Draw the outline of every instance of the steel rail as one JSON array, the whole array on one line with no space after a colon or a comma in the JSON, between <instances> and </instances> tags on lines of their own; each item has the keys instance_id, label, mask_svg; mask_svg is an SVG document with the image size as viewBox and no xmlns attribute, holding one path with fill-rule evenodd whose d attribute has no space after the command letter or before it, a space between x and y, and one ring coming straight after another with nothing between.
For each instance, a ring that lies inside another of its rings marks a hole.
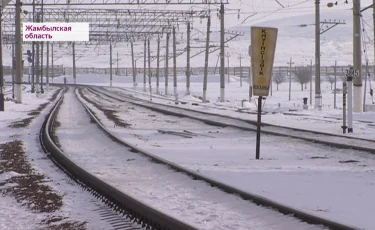
<instances>
[{"instance_id":1,"label":"steel rail","mask_svg":"<svg viewBox=\"0 0 375 230\"><path fill-rule=\"evenodd\" d=\"M112 139L118 143L128 147L132 149L132 152L137 153L150 158L154 161L168 166L179 172L184 173L193 178L199 180L209 183L211 186L216 187L230 194L234 194L238 195L245 200L248 200L256 204L263 206L272 208L286 215L291 215L310 224L317 225L322 225L334 230L359 230L360 228L344 224L320 217L284 204L274 201L259 195L241 190L218 181L210 177L202 175L157 156L130 143L123 140L108 130L98 119L95 115L88 107L82 99L78 97L80 101L91 118L103 132L104 132ZM144 106L140 103L135 103L127 101L132 104L146 108L148 106ZM84 87L92 89L92 86L86 86ZM106 95L108 95L100 91L99 93ZM180 116L184 116L182 113Z\"/></svg>"},{"instance_id":2,"label":"steel rail","mask_svg":"<svg viewBox=\"0 0 375 230\"><path fill-rule=\"evenodd\" d=\"M241 129L247 131L256 131L256 121L239 118L237 118L227 115L216 114L208 112L204 112L191 109L178 107L171 105L162 104L154 103L155 105L165 107L165 110L155 108L151 108L151 106L147 106L146 104L151 102L147 100L121 95L122 99L127 98L132 100L136 99L140 101L145 101L140 106L162 112L167 111L170 115L179 116L183 116L203 121L210 124L224 127L225 126L229 126L235 128ZM374 145L375 145L375 141L367 139L350 136L345 136L337 134L333 134L322 132L289 127L271 124L263 122L262 121L261 126L265 127L281 129L285 129L285 133L276 132L269 130L261 130L262 133L267 134L279 136L289 137L321 144L343 149L350 149L367 152L375 154L375 148L368 148L370 147L352 145L348 143L345 144L334 142L327 140L317 140L319 139L304 136L296 135L288 132L288 130L304 133L314 134L323 136L327 136L350 140L365 141ZM211 120L204 119L191 116L181 113L177 113L167 109L183 110L210 116L214 116L219 118L230 119L236 121L240 121L254 126L254 128L244 127L237 125L225 124ZM173 101L174 103L174 99L166 98L162 99ZM121 89L131 92L135 92L134 91L122 88ZM112 97L110 94L106 96ZM114 99L121 100L119 99L114 97ZM201 105L198 102L197 105Z\"/></svg>"},{"instance_id":3,"label":"steel rail","mask_svg":"<svg viewBox=\"0 0 375 230\"><path fill-rule=\"evenodd\" d=\"M104 201L111 207L132 219L148 229L164 230L195 230L196 228L172 217L147 205L131 196L118 190L86 171L66 156L61 149L57 146L52 137L53 127L54 122L59 109L63 101L63 94L58 100L46 118L40 133L40 141L44 149L48 152L48 156L66 173L71 177L79 184L90 190Z\"/></svg>"}]
</instances>

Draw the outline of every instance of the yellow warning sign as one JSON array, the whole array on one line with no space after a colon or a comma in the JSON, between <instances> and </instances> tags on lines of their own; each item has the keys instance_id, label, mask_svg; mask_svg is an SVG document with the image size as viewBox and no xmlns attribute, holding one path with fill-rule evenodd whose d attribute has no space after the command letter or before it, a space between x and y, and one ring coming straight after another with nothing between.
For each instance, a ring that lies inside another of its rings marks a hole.
<instances>
[{"instance_id":1,"label":"yellow warning sign","mask_svg":"<svg viewBox=\"0 0 375 230\"><path fill-rule=\"evenodd\" d=\"M253 84L253 94L256 96L269 96L269 88L271 81L275 50L276 46L278 28L260 27L251 27L251 61Z\"/></svg>"},{"instance_id":2,"label":"yellow warning sign","mask_svg":"<svg viewBox=\"0 0 375 230\"><path fill-rule=\"evenodd\" d=\"M259 84L263 84L261 85L266 84L267 84L267 79L264 77L260 77L257 79L257 83Z\"/></svg>"}]
</instances>

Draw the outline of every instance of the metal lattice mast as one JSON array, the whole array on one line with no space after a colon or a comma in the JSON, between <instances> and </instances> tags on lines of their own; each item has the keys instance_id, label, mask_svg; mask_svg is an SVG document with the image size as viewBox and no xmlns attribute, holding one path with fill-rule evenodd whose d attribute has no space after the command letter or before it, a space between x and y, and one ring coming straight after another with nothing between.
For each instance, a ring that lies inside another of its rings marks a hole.
<instances>
[{"instance_id":1,"label":"metal lattice mast","mask_svg":"<svg viewBox=\"0 0 375 230\"><path fill-rule=\"evenodd\" d=\"M190 95L190 78L191 74L190 69L190 35L191 31L190 24L188 21L187 28L187 44L186 48L187 56L186 76L186 95Z\"/></svg>"}]
</instances>

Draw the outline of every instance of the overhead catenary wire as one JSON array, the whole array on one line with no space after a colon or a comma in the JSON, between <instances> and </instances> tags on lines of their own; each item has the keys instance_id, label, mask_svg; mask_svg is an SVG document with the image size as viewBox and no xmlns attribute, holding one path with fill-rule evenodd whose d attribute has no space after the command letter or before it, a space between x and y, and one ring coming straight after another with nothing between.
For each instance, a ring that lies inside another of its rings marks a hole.
<instances>
[{"instance_id":1,"label":"overhead catenary wire","mask_svg":"<svg viewBox=\"0 0 375 230\"><path fill-rule=\"evenodd\" d=\"M367 37L368 41L372 41L371 40L369 36L365 27L365 21L361 14L362 32L362 39L363 53L365 57L366 63L366 77L369 77L369 89L371 97L372 95L372 90L370 74L371 73L367 72L367 69L369 61L367 50L367 44L366 39ZM367 78L365 78L366 84L367 82ZM366 93L367 92L364 92L364 98ZM374 72L373 74L375 74ZM375 63L375 60L374 61Z\"/></svg>"},{"instance_id":2,"label":"overhead catenary wire","mask_svg":"<svg viewBox=\"0 0 375 230\"><path fill-rule=\"evenodd\" d=\"M253 0L249 5L248 1L238 0L241 6L249 6L253 11L248 12L244 12L240 9L231 9L225 6L226 10L226 15L238 15L238 20L242 20L240 24L245 24L253 23L274 15L280 14L301 13L301 14L306 13L311 13L311 2L305 0L292 3L288 2L284 8L280 8L280 6L276 7L268 7L264 6L264 1L261 2L257 1L255 5ZM350 10L348 9L333 9L321 9L321 12L330 12L335 11ZM340 1L336 1L339 5L348 4L348 1L342 0ZM207 9L208 6L203 7L201 6L193 6L189 9L192 9L198 7L202 9ZM211 11L211 13L215 13L217 11ZM211 27L215 28L215 24Z\"/></svg>"},{"instance_id":3,"label":"overhead catenary wire","mask_svg":"<svg viewBox=\"0 0 375 230\"><path fill-rule=\"evenodd\" d=\"M363 23L366 24L372 31L374 29L372 25L370 25L367 21L363 19ZM363 17L362 16L362 18L363 18Z\"/></svg>"},{"instance_id":4,"label":"overhead catenary wire","mask_svg":"<svg viewBox=\"0 0 375 230\"><path fill-rule=\"evenodd\" d=\"M239 0L239 2L243 5L248 6L252 8L254 11L254 0L253 0L252 0L251 5L246 2L250 2L247 0ZM296 3L292 4L289 4L289 0L288 1L288 2L286 6L287 7L292 7L298 5L300 5L306 3L306 0L300 1ZM277 4L281 6L283 6L283 4L279 4L280 2L281 1L274 0L276 4ZM259 0L255 0L255 1L259 3L260 2ZM264 2L263 0L262 2Z\"/></svg>"},{"instance_id":5,"label":"overhead catenary wire","mask_svg":"<svg viewBox=\"0 0 375 230\"><path fill-rule=\"evenodd\" d=\"M367 52L367 46L366 37L370 43L371 40L368 34L364 24L366 24L363 22L365 22L362 16L361 15L362 30L363 34L362 32L362 36L361 40L362 38L363 53L366 61L370 61L369 60Z\"/></svg>"},{"instance_id":6,"label":"overhead catenary wire","mask_svg":"<svg viewBox=\"0 0 375 230\"><path fill-rule=\"evenodd\" d=\"M306 6L294 7L299 5L308 3L308 4L312 3L305 0L291 5L290 6L288 2L288 7L282 8L277 8L273 7L260 9L255 9L253 5L252 8L254 12L251 13L255 13L258 15L263 15L247 21L249 23L253 23L276 14L284 14L293 12L294 13L311 13L312 6ZM321 9L321 12L325 12L340 11L347 10L349 9L345 9L339 8L341 9ZM242 2L244 1L239 1L245 5L249 6L250 5ZM341 3L345 3L345 1L341 1ZM255 15L251 15L249 16L253 16ZM241 23L242 24L245 22Z\"/></svg>"}]
</instances>

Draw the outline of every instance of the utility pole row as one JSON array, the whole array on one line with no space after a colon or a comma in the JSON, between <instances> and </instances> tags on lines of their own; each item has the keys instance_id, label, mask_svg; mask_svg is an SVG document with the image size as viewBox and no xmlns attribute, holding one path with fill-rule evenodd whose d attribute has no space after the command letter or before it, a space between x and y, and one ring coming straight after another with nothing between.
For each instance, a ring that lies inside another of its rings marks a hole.
<instances>
[{"instance_id":1,"label":"utility pole row","mask_svg":"<svg viewBox=\"0 0 375 230\"><path fill-rule=\"evenodd\" d=\"M291 90L292 74L292 64L294 64L294 62L292 62L292 58L290 58L290 61L286 64L289 64L289 101L291 101Z\"/></svg>"}]
</instances>

